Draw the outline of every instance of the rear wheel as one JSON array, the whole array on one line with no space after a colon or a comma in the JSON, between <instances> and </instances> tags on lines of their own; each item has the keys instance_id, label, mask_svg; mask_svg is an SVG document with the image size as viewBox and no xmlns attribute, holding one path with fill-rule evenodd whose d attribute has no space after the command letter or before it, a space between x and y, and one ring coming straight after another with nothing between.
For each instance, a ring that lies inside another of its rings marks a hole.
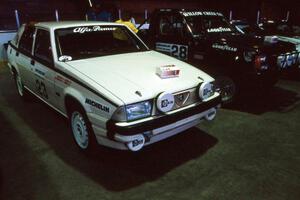
<instances>
[{"instance_id":1,"label":"rear wheel","mask_svg":"<svg viewBox=\"0 0 300 200\"><path fill-rule=\"evenodd\" d=\"M225 76L220 76L216 78L216 86L219 91L220 91L222 102L223 104L227 104L232 102L235 97L236 93L237 93L237 89L236 85L233 80L229 77Z\"/></svg>"},{"instance_id":2,"label":"rear wheel","mask_svg":"<svg viewBox=\"0 0 300 200\"><path fill-rule=\"evenodd\" d=\"M72 135L75 142L81 151L86 152L91 152L91 150L94 150L97 145L95 136L90 123L83 108L76 104L72 106L71 106L69 114L69 122Z\"/></svg>"}]
</instances>

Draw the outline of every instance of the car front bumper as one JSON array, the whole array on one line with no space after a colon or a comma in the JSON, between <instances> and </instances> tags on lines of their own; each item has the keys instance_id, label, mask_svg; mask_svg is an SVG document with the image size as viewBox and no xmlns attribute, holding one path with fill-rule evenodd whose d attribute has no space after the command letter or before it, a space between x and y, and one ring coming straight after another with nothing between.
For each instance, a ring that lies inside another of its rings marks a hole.
<instances>
[{"instance_id":1,"label":"car front bumper","mask_svg":"<svg viewBox=\"0 0 300 200\"><path fill-rule=\"evenodd\" d=\"M107 138L102 137L98 139L99 143L104 145L119 149L136 151L141 149L142 147L159 141L168 138L194 126L195 126L203 120L212 120L216 114L216 112L220 105L221 99L219 95L208 101L200 103L184 109L180 111L167 115L163 115L149 120L137 123L123 122L115 122L110 119L107 123Z\"/></svg>"}]
</instances>

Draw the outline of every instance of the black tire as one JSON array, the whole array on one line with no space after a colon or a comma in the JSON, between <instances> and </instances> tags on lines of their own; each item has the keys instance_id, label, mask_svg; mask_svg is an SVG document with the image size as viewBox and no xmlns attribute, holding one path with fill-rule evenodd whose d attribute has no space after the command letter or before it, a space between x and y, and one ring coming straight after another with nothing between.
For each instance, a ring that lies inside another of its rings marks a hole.
<instances>
[{"instance_id":1,"label":"black tire","mask_svg":"<svg viewBox=\"0 0 300 200\"><path fill-rule=\"evenodd\" d=\"M76 145L80 150L81 151L85 153L91 153L95 150L98 145L97 146L96 138L91 125L90 121L89 121L85 111L79 103L76 103L72 102L72 105L70 105L68 110L69 124L71 134Z\"/></svg>"},{"instance_id":2,"label":"black tire","mask_svg":"<svg viewBox=\"0 0 300 200\"><path fill-rule=\"evenodd\" d=\"M24 101L29 101L30 99L30 95L28 91L26 90L24 86L21 78L19 74L14 70L14 79L17 91L18 94L20 98Z\"/></svg>"},{"instance_id":3,"label":"black tire","mask_svg":"<svg viewBox=\"0 0 300 200\"><path fill-rule=\"evenodd\" d=\"M222 103L223 104L227 104L231 103L235 99L237 92L237 87L234 81L230 77L226 76L220 76L216 77L216 85L217 91L218 89L221 95Z\"/></svg>"}]
</instances>

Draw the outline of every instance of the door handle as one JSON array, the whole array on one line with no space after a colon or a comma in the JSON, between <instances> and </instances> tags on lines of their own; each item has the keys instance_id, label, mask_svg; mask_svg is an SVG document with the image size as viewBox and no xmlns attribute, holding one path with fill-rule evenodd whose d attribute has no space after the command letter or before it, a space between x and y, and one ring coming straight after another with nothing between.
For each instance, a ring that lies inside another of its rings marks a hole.
<instances>
[{"instance_id":1,"label":"door handle","mask_svg":"<svg viewBox=\"0 0 300 200\"><path fill-rule=\"evenodd\" d=\"M35 62L32 58L30 63L32 64L30 65L35 65Z\"/></svg>"}]
</instances>

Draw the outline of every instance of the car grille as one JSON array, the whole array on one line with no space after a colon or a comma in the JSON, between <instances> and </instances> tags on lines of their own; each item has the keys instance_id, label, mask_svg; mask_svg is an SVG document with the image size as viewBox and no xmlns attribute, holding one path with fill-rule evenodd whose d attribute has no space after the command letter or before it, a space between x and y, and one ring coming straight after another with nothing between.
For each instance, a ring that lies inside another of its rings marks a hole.
<instances>
[{"instance_id":1,"label":"car grille","mask_svg":"<svg viewBox=\"0 0 300 200\"><path fill-rule=\"evenodd\" d=\"M173 93L175 101L173 108L170 110L173 111L180 108L193 104L200 101L199 100L198 92L197 88L192 88L187 90L186 90L174 93ZM157 109L155 105L154 107L153 114L155 115L159 115L161 114Z\"/></svg>"}]
</instances>

